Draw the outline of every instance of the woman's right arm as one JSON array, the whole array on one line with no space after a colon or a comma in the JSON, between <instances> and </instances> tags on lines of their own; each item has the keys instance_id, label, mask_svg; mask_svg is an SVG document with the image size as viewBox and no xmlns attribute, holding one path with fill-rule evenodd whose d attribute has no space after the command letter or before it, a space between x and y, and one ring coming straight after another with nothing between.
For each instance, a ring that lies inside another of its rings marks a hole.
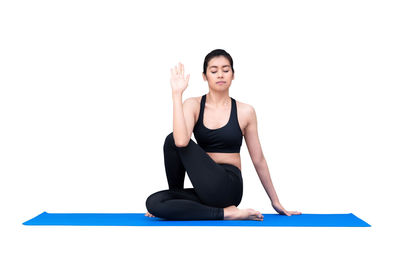
<instances>
[{"instance_id":1,"label":"woman's right arm","mask_svg":"<svg viewBox=\"0 0 400 267\"><path fill-rule=\"evenodd\" d=\"M184 79L184 67L180 62L178 68L171 69L171 81L173 104L173 135L176 147L182 147L187 146L190 140L193 127L194 121L191 110L191 101L186 100L184 104L182 104L182 97L183 93L187 87L190 74L187 75L186 79Z\"/></svg>"}]
</instances>

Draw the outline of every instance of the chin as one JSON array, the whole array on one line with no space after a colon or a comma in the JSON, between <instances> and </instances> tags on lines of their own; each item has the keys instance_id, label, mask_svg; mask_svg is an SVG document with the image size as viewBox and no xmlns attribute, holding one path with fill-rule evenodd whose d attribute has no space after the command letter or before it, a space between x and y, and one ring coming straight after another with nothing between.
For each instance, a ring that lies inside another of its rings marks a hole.
<instances>
[{"instance_id":1,"label":"chin","mask_svg":"<svg viewBox=\"0 0 400 267\"><path fill-rule=\"evenodd\" d=\"M229 87L224 87L226 88L216 88L213 90L220 92L228 91Z\"/></svg>"}]
</instances>

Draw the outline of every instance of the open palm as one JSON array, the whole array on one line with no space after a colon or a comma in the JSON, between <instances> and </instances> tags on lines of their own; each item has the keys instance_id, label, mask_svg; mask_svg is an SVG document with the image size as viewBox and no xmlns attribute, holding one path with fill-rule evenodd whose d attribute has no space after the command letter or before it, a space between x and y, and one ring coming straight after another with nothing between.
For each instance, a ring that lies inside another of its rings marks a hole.
<instances>
[{"instance_id":1,"label":"open palm","mask_svg":"<svg viewBox=\"0 0 400 267\"><path fill-rule=\"evenodd\" d=\"M187 87L190 75L189 73L186 77L185 79L184 72L184 65L179 62L178 67L176 65L173 70L171 67L171 77L170 81L173 93L183 93Z\"/></svg>"}]
</instances>

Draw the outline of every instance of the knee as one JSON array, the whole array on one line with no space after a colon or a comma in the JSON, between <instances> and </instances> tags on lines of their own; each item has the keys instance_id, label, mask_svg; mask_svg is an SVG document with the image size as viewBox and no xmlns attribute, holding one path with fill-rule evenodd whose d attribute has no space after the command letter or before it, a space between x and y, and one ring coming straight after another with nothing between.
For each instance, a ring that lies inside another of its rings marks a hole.
<instances>
[{"instance_id":1,"label":"knee","mask_svg":"<svg viewBox=\"0 0 400 267\"><path fill-rule=\"evenodd\" d=\"M153 213L157 213L157 211L156 209L158 205L157 204L158 201L157 200L156 193L153 193L147 198L145 204L148 212L154 215L156 215Z\"/></svg>"},{"instance_id":2,"label":"knee","mask_svg":"<svg viewBox=\"0 0 400 267\"><path fill-rule=\"evenodd\" d=\"M175 140L174 142L173 132L171 132L171 133L167 135L164 142L164 146L171 145L175 146Z\"/></svg>"}]
</instances>

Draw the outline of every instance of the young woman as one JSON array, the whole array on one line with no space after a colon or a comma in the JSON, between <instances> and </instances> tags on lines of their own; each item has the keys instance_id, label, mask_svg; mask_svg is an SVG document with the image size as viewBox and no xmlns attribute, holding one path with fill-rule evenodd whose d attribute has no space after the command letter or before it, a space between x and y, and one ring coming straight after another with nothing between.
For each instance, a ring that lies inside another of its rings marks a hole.
<instances>
[{"instance_id":1,"label":"young woman","mask_svg":"<svg viewBox=\"0 0 400 267\"><path fill-rule=\"evenodd\" d=\"M173 107L173 132L166 136L163 148L165 168L169 189L154 193L147 198L146 203L147 211L146 216L163 218L173 220L263 220L263 216L260 212L253 209L237 209L241 201L243 190L243 182L241 174L241 166L240 151L243 135L257 173L271 201L273 208L281 215L302 214L297 211L287 211L281 206L271 180L267 164L262 151L257 132L257 122L255 110L252 106L238 101L229 96L229 88L234 77L233 61L229 53L221 49L217 49L210 52L205 58L203 68L203 79L208 82L209 92L203 96L187 98L182 105L182 95L188 85L190 74L185 77L183 63L171 69L171 80ZM183 188L186 171L194 188ZM196 138L197 144L191 138L192 132Z\"/></svg>"}]
</instances>

